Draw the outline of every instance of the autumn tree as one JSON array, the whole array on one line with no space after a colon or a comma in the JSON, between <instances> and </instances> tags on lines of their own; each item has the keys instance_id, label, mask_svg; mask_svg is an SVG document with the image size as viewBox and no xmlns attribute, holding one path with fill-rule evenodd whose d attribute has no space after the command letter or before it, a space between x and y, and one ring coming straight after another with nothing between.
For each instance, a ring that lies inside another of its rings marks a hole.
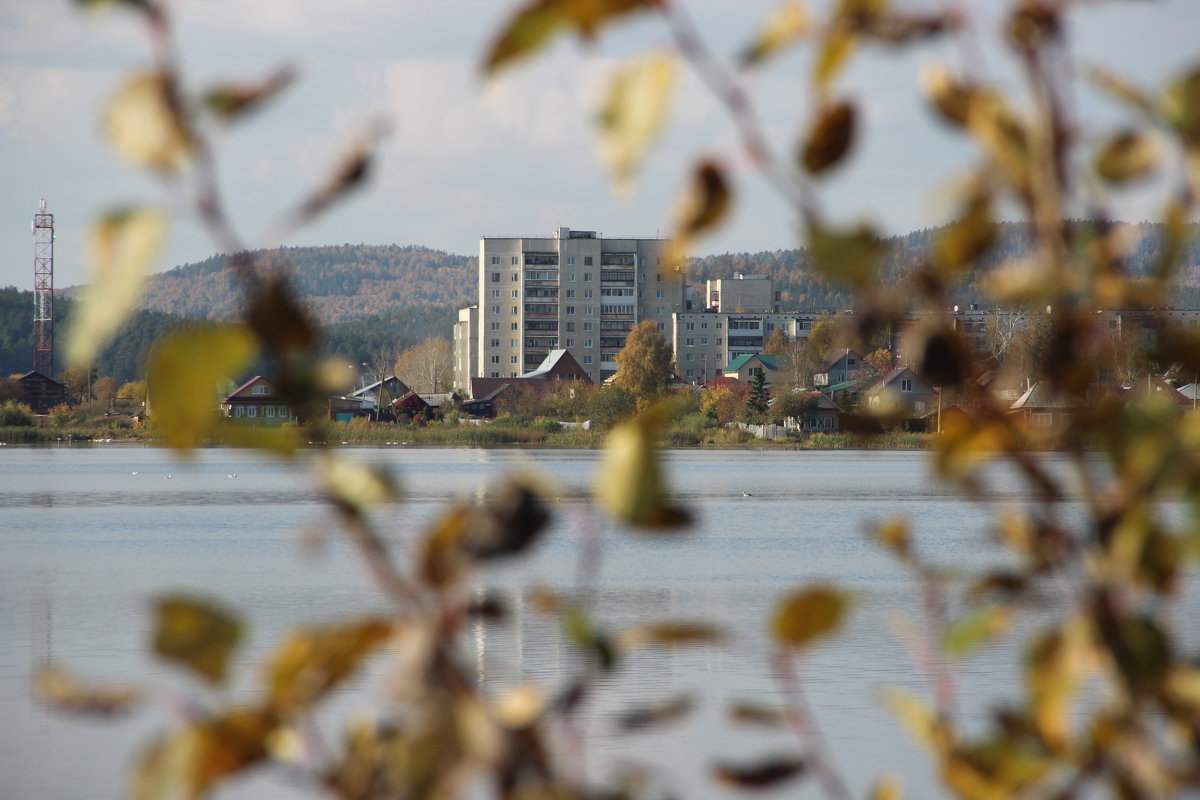
<instances>
[{"instance_id":1,"label":"autumn tree","mask_svg":"<svg viewBox=\"0 0 1200 800\"><path fill-rule=\"evenodd\" d=\"M772 334L762 352L767 355L784 356L789 355L792 350L792 342L787 335L785 330L781 327L777 327Z\"/></svg>"},{"instance_id":2,"label":"autumn tree","mask_svg":"<svg viewBox=\"0 0 1200 800\"><path fill-rule=\"evenodd\" d=\"M656 322L645 320L637 325L628 335L625 346L616 358L618 369L613 383L632 394L639 406L644 406L663 394L667 389L674 370L671 346L659 331Z\"/></svg>"},{"instance_id":3,"label":"autumn tree","mask_svg":"<svg viewBox=\"0 0 1200 800\"><path fill-rule=\"evenodd\" d=\"M453 361L452 344L448 339L428 338L420 344L405 350L395 362L395 375L417 393L437 393L449 391L453 381Z\"/></svg>"},{"instance_id":4,"label":"autumn tree","mask_svg":"<svg viewBox=\"0 0 1200 800\"><path fill-rule=\"evenodd\" d=\"M139 402L144 402L146 397L146 384L145 380L129 381L121 385L117 391L117 398L123 400L129 400Z\"/></svg>"},{"instance_id":5,"label":"autumn tree","mask_svg":"<svg viewBox=\"0 0 1200 800\"><path fill-rule=\"evenodd\" d=\"M116 380L110 376L103 376L98 378L94 381L92 389L94 397L108 404L110 408L118 393L118 385Z\"/></svg>"},{"instance_id":6,"label":"autumn tree","mask_svg":"<svg viewBox=\"0 0 1200 800\"><path fill-rule=\"evenodd\" d=\"M885 349L879 348L866 355L859 370L854 373L854 378L860 381L860 389L868 389L885 376L893 368L894 360L892 353Z\"/></svg>"}]
</instances>

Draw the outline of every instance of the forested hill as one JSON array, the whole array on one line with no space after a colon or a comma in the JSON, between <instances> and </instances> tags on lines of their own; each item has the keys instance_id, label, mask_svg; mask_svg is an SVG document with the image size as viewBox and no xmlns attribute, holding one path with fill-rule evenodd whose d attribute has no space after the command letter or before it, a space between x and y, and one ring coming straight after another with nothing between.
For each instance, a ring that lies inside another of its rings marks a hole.
<instances>
[{"instance_id":1,"label":"forested hill","mask_svg":"<svg viewBox=\"0 0 1200 800\"><path fill-rule=\"evenodd\" d=\"M476 302L476 259L415 246L347 245L292 248L255 252L260 264L285 271L291 278L292 285L321 322L330 324L392 313L402 308L421 306L460 307ZM235 277L227 270L225 258L218 255L197 263L185 265L153 276L141 307L183 317L210 319L230 319L236 316L243 299ZM449 330L429 333L449 337Z\"/></svg>"},{"instance_id":2,"label":"forested hill","mask_svg":"<svg viewBox=\"0 0 1200 800\"><path fill-rule=\"evenodd\" d=\"M349 322L423 307L454 308L476 303L476 258L413 246L343 245L314 247L296 247L256 252L261 263L288 272L294 287L320 321L326 324ZM706 279L731 277L737 272L773 277L783 310L834 310L852 307L853 297L841 284L814 275L806 249L792 249L751 253L712 255L692 259L688 280L699 288ZM190 319L232 319L242 303L241 293L222 256L154 275L142 307ZM982 302L981 284L990 268L1026 257L1034 241L1028 224L1001 223L998 238L983 264L954 290L954 303ZM939 229L925 229L888 239L889 252L880 280L885 284L901 284L912 269L927 259ZM1161 242L1161 225L1140 223L1124 227L1131 241L1137 242L1130 254L1129 269L1136 274L1146 272L1156 260ZM1186 251L1174 305L1200 307L1200 243L1194 235ZM450 336L448 331L431 331L431 335Z\"/></svg>"},{"instance_id":3,"label":"forested hill","mask_svg":"<svg viewBox=\"0 0 1200 800\"><path fill-rule=\"evenodd\" d=\"M815 276L806 249L791 249L753 253L712 255L693 259L689 269L689 281L697 287L706 280L731 277L735 272L773 277L783 310L838 310L853 307L853 294L840 284ZM954 290L954 301L958 303L983 302L982 282L995 267L1022 259L1032 250L1033 238L1030 226L1022 223L1000 223L996 242L979 268ZM933 243L942 229L924 229L888 239L889 252L879 280L886 285L900 285L913 269L928 259ZM1146 275L1160 257L1162 226L1156 223L1138 223L1126 226L1124 232L1132 243L1128 255L1128 270L1135 275ZM1188 245L1184 249L1181 269L1172 302L1177 307L1199 308L1200 303L1200 226L1192 223Z\"/></svg>"}]
</instances>

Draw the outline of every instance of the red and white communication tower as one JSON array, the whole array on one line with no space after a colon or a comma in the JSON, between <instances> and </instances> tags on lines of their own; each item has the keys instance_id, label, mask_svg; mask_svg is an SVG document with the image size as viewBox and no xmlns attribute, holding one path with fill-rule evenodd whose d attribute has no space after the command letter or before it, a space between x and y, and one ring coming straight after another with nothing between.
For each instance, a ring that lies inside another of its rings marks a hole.
<instances>
[{"instance_id":1,"label":"red and white communication tower","mask_svg":"<svg viewBox=\"0 0 1200 800\"><path fill-rule=\"evenodd\" d=\"M52 214L46 212L46 200L41 198L38 212L33 216L34 259L34 370L47 377L54 378L53 330L54 326L53 292L54 219Z\"/></svg>"}]
</instances>

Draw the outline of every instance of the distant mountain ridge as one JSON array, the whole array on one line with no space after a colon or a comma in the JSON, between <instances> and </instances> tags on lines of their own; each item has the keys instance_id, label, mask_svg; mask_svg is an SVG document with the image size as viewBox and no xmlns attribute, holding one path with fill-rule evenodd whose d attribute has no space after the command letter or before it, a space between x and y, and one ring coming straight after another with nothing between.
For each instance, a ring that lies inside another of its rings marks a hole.
<instances>
[{"instance_id":1,"label":"distant mountain ridge","mask_svg":"<svg viewBox=\"0 0 1200 800\"><path fill-rule=\"evenodd\" d=\"M323 324L344 323L418 307L460 308L477 302L476 257L448 253L419 246L345 244L255 251L261 263L290 274L293 287ZM731 253L693 258L689 265L688 281L698 287L707 279L731 277L735 272L766 275L774 279L783 310L838 310L853 306L853 294L843 286L814 273L805 248L750 253ZM145 309L194 319L233 319L237 314L243 299L238 283L226 267L224 257L216 256L153 276L141 306ZM1025 223L1000 223L996 242L979 268L955 289L955 303L983 302L982 280L992 268L1027 256L1033 245L1032 230ZM926 229L886 239L890 249L879 278L885 284L900 285L913 267L927 259L939 229ZM1122 226L1133 245L1128 260L1131 274L1145 274L1159 254L1162 226L1156 223L1136 223ZM1184 250L1183 267L1177 281L1177 305L1200 305L1200 226L1192 224L1192 238ZM449 337L449 330L431 331L430 335Z\"/></svg>"},{"instance_id":2,"label":"distant mountain ridge","mask_svg":"<svg viewBox=\"0 0 1200 800\"><path fill-rule=\"evenodd\" d=\"M416 246L348 244L253 251L258 262L268 268L281 270L291 277L291 284L320 322L327 324L343 323L418 306L457 307L474 302L477 259ZM200 262L184 265L152 277L141 303L141 308L183 317L216 320L232 319L238 315L244 298L236 277L228 270L225 256L214 256ZM449 331L429 333L449 337Z\"/></svg>"}]
</instances>

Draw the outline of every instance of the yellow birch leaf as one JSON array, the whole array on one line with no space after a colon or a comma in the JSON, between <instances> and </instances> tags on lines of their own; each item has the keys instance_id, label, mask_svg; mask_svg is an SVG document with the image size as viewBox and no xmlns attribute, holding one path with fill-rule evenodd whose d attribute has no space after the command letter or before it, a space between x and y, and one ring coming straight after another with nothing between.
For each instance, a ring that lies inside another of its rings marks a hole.
<instances>
[{"instance_id":1,"label":"yellow birch leaf","mask_svg":"<svg viewBox=\"0 0 1200 800\"><path fill-rule=\"evenodd\" d=\"M676 69L674 59L665 53L655 53L637 60L620 70L611 82L604 102L598 115L601 155L619 186L631 180L646 152L661 131L675 80Z\"/></svg>"},{"instance_id":2,"label":"yellow birch leaf","mask_svg":"<svg viewBox=\"0 0 1200 800\"><path fill-rule=\"evenodd\" d=\"M870 226L864 224L848 229L828 228L811 219L807 227L809 250L814 265L821 274L850 285L863 285L872 277L887 252L887 247Z\"/></svg>"},{"instance_id":3,"label":"yellow birch leaf","mask_svg":"<svg viewBox=\"0 0 1200 800\"><path fill-rule=\"evenodd\" d=\"M1134 131L1124 131L1106 142L1096 155L1095 164L1096 171L1102 179L1112 184L1123 184L1145 177L1160 165L1159 152L1151 136L1144 132Z\"/></svg>"},{"instance_id":4,"label":"yellow birch leaf","mask_svg":"<svg viewBox=\"0 0 1200 800\"><path fill-rule=\"evenodd\" d=\"M835 632L840 626L849 605L847 596L833 587L825 586L813 586L793 592L776 607L772 622L772 631L776 640L783 645L796 648L805 647Z\"/></svg>"},{"instance_id":5,"label":"yellow birch leaf","mask_svg":"<svg viewBox=\"0 0 1200 800\"><path fill-rule=\"evenodd\" d=\"M163 72L147 72L134 75L120 89L107 108L102 119L102 128L113 149L120 157L137 165L151 168L161 172L174 172L180 169L190 157L194 148L192 138L182 119L172 83Z\"/></svg>"},{"instance_id":6,"label":"yellow birch leaf","mask_svg":"<svg viewBox=\"0 0 1200 800\"><path fill-rule=\"evenodd\" d=\"M234 614L205 599L181 595L172 595L161 598L156 605L157 624L154 639L154 651L164 659L180 664L214 685L219 685L225 681L229 661L240 643L243 633L241 622Z\"/></svg>"},{"instance_id":7,"label":"yellow birch leaf","mask_svg":"<svg viewBox=\"0 0 1200 800\"><path fill-rule=\"evenodd\" d=\"M690 515L682 509L670 505L654 447L654 437L659 421L660 412L653 407L637 417L617 425L609 435L602 464L597 477L596 497L601 506L619 520L641 528L661 529L681 526L690 521Z\"/></svg>"},{"instance_id":8,"label":"yellow birch leaf","mask_svg":"<svg viewBox=\"0 0 1200 800\"><path fill-rule=\"evenodd\" d=\"M279 646L266 668L265 680L271 707L283 713L303 711L345 680L356 674L363 663L383 645L393 632L392 623L382 619L369 618L348 623L296 630Z\"/></svg>"},{"instance_id":9,"label":"yellow birch leaf","mask_svg":"<svg viewBox=\"0 0 1200 800\"><path fill-rule=\"evenodd\" d=\"M933 751L938 751L941 741L940 725L933 710L920 700L908 692L890 686L883 692L883 701L899 719L915 742Z\"/></svg>"},{"instance_id":10,"label":"yellow birch leaf","mask_svg":"<svg viewBox=\"0 0 1200 800\"><path fill-rule=\"evenodd\" d=\"M815 121L801 149L800 161L812 175L821 175L842 161L851 148L854 140L856 124L856 108L846 100L823 109Z\"/></svg>"},{"instance_id":11,"label":"yellow birch leaf","mask_svg":"<svg viewBox=\"0 0 1200 800\"><path fill-rule=\"evenodd\" d=\"M220 381L238 373L251 362L257 351L256 340L247 328L241 325L225 325L175 333L158 345L150 355L147 374L148 402L151 413L168 446L185 452L197 446L216 429L218 421L218 388Z\"/></svg>"},{"instance_id":12,"label":"yellow birch leaf","mask_svg":"<svg viewBox=\"0 0 1200 800\"><path fill-rule=\"evenodd\" d=\"M382 467L363 464L327 455L319 462L319 476L326 490L335 501L358 511L369 509L397 499L398 491L391 473Z\"/></svg>"},{"instance_id":13,"label":"yellow birch leaf","mask_svg":"<svg viewBox=\"0 0 1200 800\"><path fill-rule=\"evenodd\" d=\"M93 224L89 234L87 249L89 282L83 292L75 318L71 321L68 342L68 362L72 367L88 366L94 361L100 350L120 328L140 297L145 279L156 259L165 236L167 221L162 213L148 209L127 209L109 213Z\"/></svg>"},{"instance_id":14,"label":"yellow birch leaf","mask_svg":"<svg viewBox=\"0 0 1200 800\"><path fill-rule=\"evenodd\" d=\"M714 227L722 220L732 204L732 194L723 170L714 161L706 160L697 165L693 172L691 181L679 202L673 234L667 254L667 263L675 266L684 265L696 237Z\"/></svg>"},{"instance_id":15,"label":"yellow birch leaf","mask_svg":"<svg viewBox=\"0 0 1200 800\"><path fill-rule=\"evenodd\" d=\"M812 18L810 10L804 3L788 1L779 4L770 13L750 46L746 48L741 57L741 63L743 67L753 66L804 38L812 30Z\"/></svg>"},{"instance_id":16,"label":"yellow birch leaf","mask_svg":"<svg viewBox=\"0 0 1200 800\"><path fill-rule=\"evenodd\" d=\"M98 686L86 684L60 666L49 664L38 669L35 678L35 686L39 698L57 710L72 713L107 717L126 713L143 698L140 691L129 687Z\"/></svg>"},{"instance_id":17,"label":"yellow birch leaf","mask_svg":"<svg viewBox=\"0 0 1200 800\"><path fill-rule=\"evenodd\" d=\"M977 610L955 621L946 631L944 644L947 654L952 657L963 657L978 646L1001 635L1010 628L1012 617L1012 609L1006 606L989 606Z\"/></svg>"}]
</instances>

